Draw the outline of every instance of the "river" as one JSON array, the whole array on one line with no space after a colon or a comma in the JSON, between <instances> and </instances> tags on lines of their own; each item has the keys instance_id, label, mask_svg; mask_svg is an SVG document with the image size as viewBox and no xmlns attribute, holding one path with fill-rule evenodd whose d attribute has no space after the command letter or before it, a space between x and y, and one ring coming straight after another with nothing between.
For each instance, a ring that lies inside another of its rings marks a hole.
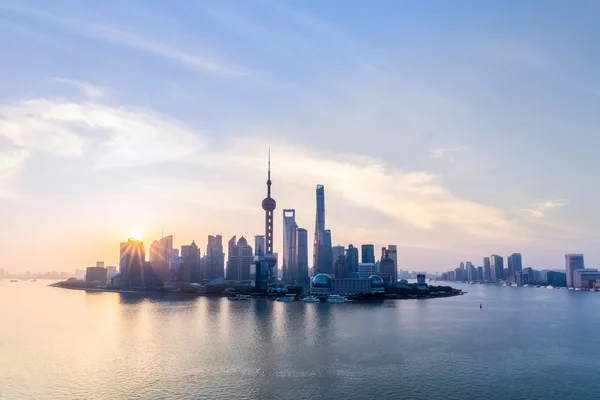
<instances>
[{"instance_id":1,"label":"river","mask_svg":"<svg viewBox=\"0 0 600 400\"><path fill-rule=\"evenodd\" d=\"M183 298L111 293L96 293L47 287L48 281L10 283L0 280L0 399L261 399L574 399L600 397L600 293L477 285L452 285L469 293L449 298L341 304L284 303L262 300L232 301L222 298Z\"/></svg>"}]
</instances>

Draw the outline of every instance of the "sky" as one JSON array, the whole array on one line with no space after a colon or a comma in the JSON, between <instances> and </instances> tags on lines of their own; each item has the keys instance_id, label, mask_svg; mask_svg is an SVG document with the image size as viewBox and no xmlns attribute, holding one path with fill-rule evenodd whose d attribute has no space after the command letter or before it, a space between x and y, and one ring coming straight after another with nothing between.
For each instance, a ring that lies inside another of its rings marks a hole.
<instances>
[{"instance_id":1,"label":"sky","mask_svg":"<svg viewBox=\"0 0 600 400\"><path fill-rule=\"evenodd\" d=\"M135 1L0 1L0 156L0 267L12 272L80 269L101 260L116 266L120 242L139 235L147 247L163 234L173 234L177 247L195 240L204 252L209 233L250 238L264 232L264 214L260 205L266 191L267 153L271 148L273 192L278 207L275 213L275 249L281 252L282 209L294 208L298 225L314 234L316 184L325 184L326 222L334 244L398 244L399 269L434 272L454 269L462 260L481 265L484 256L522 252L524 267L564 268L564 253L585 253L586 266L600 268L598 185L600 131L600 51L598 47L600 3L593 1L372 1Z\"/></svg>"}]
</instances>

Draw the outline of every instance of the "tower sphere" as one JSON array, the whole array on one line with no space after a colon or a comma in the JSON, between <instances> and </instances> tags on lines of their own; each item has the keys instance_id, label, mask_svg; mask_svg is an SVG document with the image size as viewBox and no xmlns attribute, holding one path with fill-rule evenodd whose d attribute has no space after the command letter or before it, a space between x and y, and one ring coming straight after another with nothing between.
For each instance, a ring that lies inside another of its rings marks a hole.
<instances>
[{"instance_id":1,"label":"tower sphere","mask_svg":"<svg viewBox=\"0 0 600 400\"><path fill-rule=\"evenodd\" d=\"M276 204L275 200L269 197L266 197L262 202L262 206L263 210L267 211L271 211L275 210L276 206Z\"/></svg>"}]
</instances>

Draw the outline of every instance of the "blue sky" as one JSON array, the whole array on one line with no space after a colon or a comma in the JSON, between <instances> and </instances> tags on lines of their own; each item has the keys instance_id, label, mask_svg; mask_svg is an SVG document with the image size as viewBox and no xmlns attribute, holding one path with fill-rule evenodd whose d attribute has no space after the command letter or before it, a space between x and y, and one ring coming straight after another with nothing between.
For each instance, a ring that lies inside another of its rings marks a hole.
<instances>
[{"instance_id":1,"label":"blue sky","mask_svg":"<svg viewBox=\"0 0 600 400\"><path fill-rule=\"evenodd\" d=\"M73 270L100 260L116 263L119 242L139 231L148 245L164 231L173 234L177 246L194 240L204 247L209 233L250 237L261 232L267 147L272 146L274 191L279 210L296 207L298 224L312 232L314 224L314 187L321 182L326 188L327 223L336 244L398 244L400 269L444 271L468 259L479 265L484 255L523 252L524 264L539 268L561 268L567 252L585 252L587 266L599 267L597 188L600 89L597 2L525 1L480 2L474 1L323 1L208 1L204 2L120 1L0 1L0 50L3 55L0 65L0 218L3 222L1 249L6 270Z\"/></svg>"}]
</instances>

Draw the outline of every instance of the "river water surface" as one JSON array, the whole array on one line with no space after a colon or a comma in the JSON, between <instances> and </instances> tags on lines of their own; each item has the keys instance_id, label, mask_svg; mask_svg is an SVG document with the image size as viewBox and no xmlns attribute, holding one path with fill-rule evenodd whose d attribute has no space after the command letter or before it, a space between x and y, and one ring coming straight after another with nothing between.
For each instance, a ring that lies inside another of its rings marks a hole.
<instances>
[{"instance_id":1,"label":"river water surface","mask_svg":"<svg viewBox=\"0 0 600 400\"><path fill-rule=\"evenodd\" d=\"M0 399L323 399L571 399L600 398L600 293L477 285L453 285L470 293L463 296L437 299L342 304L284 303L263 300L235 301L208 298L148 297L110 293L94 293L47 287L48 281L10 283L0 280Z\"/></svg>"}]
</instances>

